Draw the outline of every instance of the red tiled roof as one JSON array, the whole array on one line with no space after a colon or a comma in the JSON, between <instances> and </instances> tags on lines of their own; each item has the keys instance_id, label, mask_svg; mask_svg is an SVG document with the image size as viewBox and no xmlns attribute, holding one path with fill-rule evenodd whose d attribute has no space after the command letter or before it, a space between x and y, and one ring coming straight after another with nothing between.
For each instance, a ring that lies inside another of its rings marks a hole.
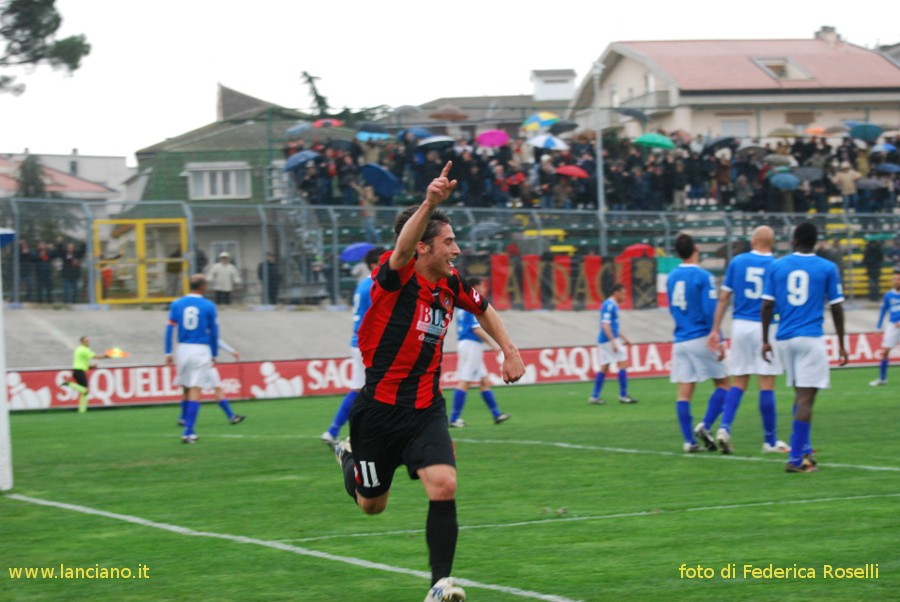
<instances>
[{"instance_id":1,"label":"red tiled roof","mask_svg":"<svg viewBox=\"0 0 900 602\"><path fill-rule=\"evenodd\" d=\"M45 184L46 192L69 193L95 193L106 194L114 192L111 188L83 179L49 167L41 165ZM0 190L15 192L18 190L18 184L17 177L19 169L19 162L0 157Z\"/></svg>"},{"instance_id":2,"label":"red tiled roof","mask_svg":"<svg viewBox=\"0 0 900 602\"><path fill-rule=\"evenodd\" d=\"M877 88L900 88L900 68L876 52L844 42L829 43L823 40L723 40L618 42L617 45L644 56L666 73L682 91L719 90L779 90ZM778 80L766 73L753 59L786 59L809 75L811 79L797 80Z\"/></svg>"}]
</instances>

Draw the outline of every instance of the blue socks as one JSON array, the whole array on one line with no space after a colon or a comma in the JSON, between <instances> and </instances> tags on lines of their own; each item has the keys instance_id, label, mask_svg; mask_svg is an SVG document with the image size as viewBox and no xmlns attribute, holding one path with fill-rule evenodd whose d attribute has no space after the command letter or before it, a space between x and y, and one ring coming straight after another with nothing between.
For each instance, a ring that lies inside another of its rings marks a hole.
<instances>
[{"instance_id":1,"label":"blue socks","mask_svg":"<svg viewBox=\"0 0 900 602\"><path fill-rule=\"evenodd\" d=\"M620 393L620 397L624 397L627 396L627 372L624 368L618 371L618 378Z\"/></svg>"},{"instance_id":2,"label":"blue socks","mask_svg":"<svg viewBox=\"0 0 900 602\"><path fill-rule=\"evenodd\" d=\"M887 380L887 372L889 361L888 359L882 359L879 365L879 376L880 380L885 381Z\"/></svg>"},{"instance_id":3,"label":"blue socks","mask_svg":"<svg viewBox=\"0 0 900 602\"><path fill-rule=\"evenodd\" d=\"M229 421L234 415L234 414L227 399L224 398L217 403L222 409L225 413Z\"/></svg>"},{"instance_id":4,"label":"blue socks","mask_svg":"<svg viewBox=\"0 0 900 602\"><path fill-rule=\"evenodd\" d=\"M696 443L693 434L692 415L691 417L690 403L687 401L680 400L676 402L676 410L679 423L685 442L690 443Z\"/></svg>"},{"instance_id":5,"label":"blue socks","mask_svg":"<svg viewBox=\"0 0 900 602\"><path fill-rule=\"evenodd\" d=\"M770 445L775 445L776 441L776 416L775 393L773 390L762 390L759 394L759 409L761 417L764 434L764 441Z\"/></svg>"},{"instance_id":6,"label":"blue socks","mask_svg":"<svg viewBox=\"0 0 900 602\"><path fill-rule=\"evenodd\" d=\"M181 404L181 413L179 421L182 422L186 422L187 418L188 400L184 399L180 402Z\"/></svg>"},{"instance_id":7,"label":"blue socks","mask_svg":"<svg viewBox=\"0 0 900 602\"><path fill-rule=\"evenodd\" d=\"M353 404L358 396L358 392L354 390L347 393L343 399L334 417L332 424L327 431L334 437L337 437L341 428L348 420Z\"/></svg>"},{"instance_id":8,"label":"blue socks","mask_svg":"<svg viewBox=\"0 0 900 602\"><path fill-rule=\"evenodd\" d=\"M599 398L601 392L603 387L606 375L605 373L598 373L595 377L593 393L592 393L591 397L595 398Z\"/></svg>"},{"instance_id":9,"label":"blue socks","mask_svg":"<svg viewBox=\"0 0 900 602\"><path fill-rule=\"evenodd\" d=\"M463 410L468 392L460 389L455 389L454 393L453 404L450 421L453 422L459 419Z\"/></svg>"},{"instance_id":10,"label":"blue socks","mask_svg":"<svg viewBox=\"0 0 900 602\"><path fill-rule=\"evenodd\" d=\"M803 455L810 452L805 451L810 447L810 436L811 424L807 422L803 422L798 420L793 420L793 429L791 437L791 451L789 457L789 462L797 467L802 463Z\"/></svg>"},{"instance_id":11,"label":"blue socks","mask_svg":"<svg viewBox=\"0 0 900 602\"><path fill-rule=\"evenodd\" d=\"M482 398L492 414L495 418L500 415L500 411L492 390L481 391Z\"/></svg>"},{"instance_id":12,"label":"blue socks","mask_svg":"<svg viewBox=\"0 0 900 602\"><path fill-rule=\"evenodd\" d=\"M711 428L722 413L727 391L722 388L716 387L709 399L705 416L703 422L707 429Z\"/></svg>"},{"instance_id":13,"label":"blue socks","mask_svg":"<svg viewBox=\"0 0 900 602\"><path fill-rule=\"evenodd\" d=\"M734 386L727 391L724 398L724 405L721 422L720 426L730 433L731 426L735 418L736 414L741 402L744 391L738 387Z\"/></svg>"},{"instance_id":14,"label":"blue socks","mask_svg":"<svg viewBox=\"0 0 900 602\"><path fill-rule=\"evenodd\" d=\"M194 434L194 429L200 408L201 405L199 401L186 401L187 405L185 415L185 425L183 435L186 436Z\"/></svg>"}]
</instances>

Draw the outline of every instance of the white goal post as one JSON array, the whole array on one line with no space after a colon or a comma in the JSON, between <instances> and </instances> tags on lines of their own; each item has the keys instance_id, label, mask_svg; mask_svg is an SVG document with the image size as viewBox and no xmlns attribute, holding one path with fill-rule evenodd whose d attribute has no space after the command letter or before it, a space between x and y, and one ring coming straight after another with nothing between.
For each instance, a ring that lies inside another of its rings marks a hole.
<instances>
[{"instance_id":1,"label":"white goal post","mask_svg":"<svg viewBox=\"0 0 900 602\"><path fill-rule=\"evenodd\" d=\"M9 416L9 405L6 372L5 334L0 334L0 376L2 376L2 383L0 383L0 491L7 491L12 489L13 485L11 436ZM2 266L0 268L0 333L5 333L5 325L3 308Z\"/></svg>"}]
</instances>

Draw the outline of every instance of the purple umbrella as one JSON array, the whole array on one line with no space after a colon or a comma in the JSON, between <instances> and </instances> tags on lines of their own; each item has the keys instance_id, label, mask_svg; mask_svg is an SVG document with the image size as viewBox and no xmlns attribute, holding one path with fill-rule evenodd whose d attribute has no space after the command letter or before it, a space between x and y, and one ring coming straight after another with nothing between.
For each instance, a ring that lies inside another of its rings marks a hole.
<instances>
[{"instance_id":1,"label":"purple umbrella","mask_svg":"<svg viewBox=\"0 0 900 602\"><path fill-rule=\"evenodd\" d=\"M494 129L483 132L476 137L476 141L480 146L493 148L502 146L508 143L510 139L509 135L505 131Z\"/></svg>"}]
</instances>

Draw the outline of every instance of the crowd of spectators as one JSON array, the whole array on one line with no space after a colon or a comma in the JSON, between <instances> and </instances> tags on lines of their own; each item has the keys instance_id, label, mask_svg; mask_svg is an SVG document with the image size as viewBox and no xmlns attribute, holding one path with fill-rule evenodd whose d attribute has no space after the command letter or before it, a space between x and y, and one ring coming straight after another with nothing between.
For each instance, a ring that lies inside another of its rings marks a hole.
<instances>
[{"instance_id":1,"label":"crowd of spectators","mask_svg":"<svg viewBox=\"0 0 900 602\"><path fill-rule=\"evenodd\" d=\"M23 301L42 303L53 303L55 294L61 286L62 294L57 300L70 305L81 301L83 269L82 264L85 252L85 247L59 238L53 245L40 240L33 249L26 240L20 240L18 251L19 257L20 281L23 287L21 297Z\"/></svg>"},{"instance_id":2,"label":"crowd of spectators","mask_svg":"<svg viewBox=\"0 0 900 602\"><path fill-rule=\"evenodd\" d=\"M649 211L680 210L698 204L754 212L804 212L811 209L824 213L836 199L847 210L866 212L890 211L897 204L898 175L877 170L880 163L899 163L897 151L879 152L846 136L833 146L834 138L801 137L760 145L733 137L708 140L701 135L690 137L681 132L672 136L675 149L644 148L629 140L604 138L604 193L609 210ZM398 140L329 143L326 136L307 145L301 140L291 142L284 150L285 158L298 151L313 150L319 154L293 173L299 193L312 204L391 205L397 201L393 197L376 195L361 173L359 167L369 162L382 166L399 181L397 196L420 194L448 160L454 161L451 177L459 180L456 203L472 207L535 207L562 209L597 209L596 148L592 133L576 133L567 140L569 148L561 151L533 148L524 137L513 138L506 144L496 148L479 146L476 140L462 136L440 148L423 148L411 132ZM798 173L799 185L791 190L772 185L772 175L781 172ZM587 178L560 174L560 168L571 165L584 169ZM900 145L900 139L886 139L887 149Z\"/></svg>"}]
</instances>

